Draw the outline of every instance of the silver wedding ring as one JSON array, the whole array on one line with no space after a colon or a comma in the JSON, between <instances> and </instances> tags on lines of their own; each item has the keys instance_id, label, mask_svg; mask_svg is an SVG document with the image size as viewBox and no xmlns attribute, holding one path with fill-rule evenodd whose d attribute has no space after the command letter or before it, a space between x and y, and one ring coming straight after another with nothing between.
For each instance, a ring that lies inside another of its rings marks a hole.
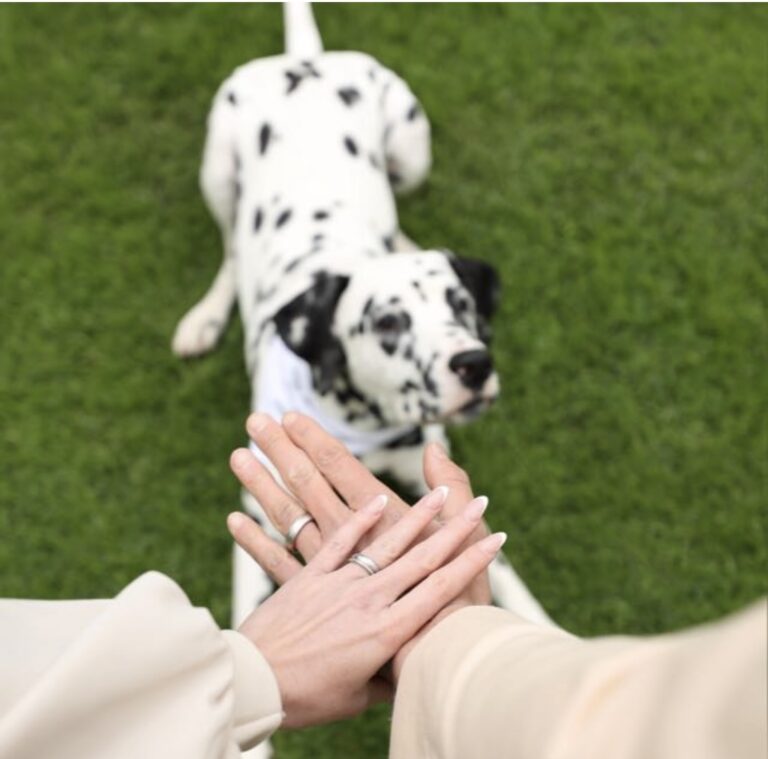
<instances>
[{"instance_id":1,"label":"silver wedding ring","mask_svg":"<svg viewBox=\"0 0 768 759\"><path fill-rule=\"evenodd\" d=\"M355 564L365 570L368 575L373 575L381 570L375 560L362 553L356 553L348 559L348 563Z\"/></svg>"},{"instance_id":2,"label":"silver wedding ring","mask_svg":"<svg viewBox=\"0 0 768 759\"><path fill-rule=\"evenodd\" d=\"M309 524L315 522L315 520L310 514L304 514L293 520L288 529L286 535L286 539L289 550L294 550L296 541L301 531Z\"/></svg>"}]
</instances>

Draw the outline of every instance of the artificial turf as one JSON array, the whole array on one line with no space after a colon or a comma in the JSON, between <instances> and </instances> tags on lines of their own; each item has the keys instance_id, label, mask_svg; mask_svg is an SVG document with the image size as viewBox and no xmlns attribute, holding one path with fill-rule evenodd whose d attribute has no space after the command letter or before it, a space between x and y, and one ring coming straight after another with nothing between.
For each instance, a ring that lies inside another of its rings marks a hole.
<instances>
[{"instance_id":1,"label":"artificial turf","mask_svg":"<svg viewBox=\"0 0 768 759\"><path fill-rule=\"evenodd\" d=\"M649 633L691 625L739 607L765 591L766 336L766 138L768 90L765 6L349 5L316 8L325 47L363 49L401 73L418 93L433 124L435 163L428 185L400 203L402 226L425 246L445 246L495 263L505 284L495 330L495 355L504 386L500 404L479 422L452 432L457 457L490 500L489 521L510 534L505 550L552 615L578 634ZM260 5L0 6L0 596L60 598L110 596L147 568L167 572L225 625L229 606L229 544L223 516L238 505L237 486L226 465L229 451L242 442L249 395L236 321L215 354L186 364L171 356L168 343L176 322L207 286L221 258L218 234L200 199L196 179L208 104L218 84L238 63L282 50L280 7ZM350 723L277 737L281 757L381 757L386 753L387 709Z\"/></svg>"}]
</instances>

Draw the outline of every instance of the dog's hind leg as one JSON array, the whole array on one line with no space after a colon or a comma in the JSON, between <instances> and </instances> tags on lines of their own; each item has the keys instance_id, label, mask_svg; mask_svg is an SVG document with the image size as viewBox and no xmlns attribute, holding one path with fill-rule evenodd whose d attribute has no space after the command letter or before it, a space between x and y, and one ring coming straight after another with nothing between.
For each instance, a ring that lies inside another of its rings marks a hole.
<instances>
[{"instance_id":1,"label":"dog's hind leg","mask_svg":"<svg viewBox=\"0 0 768 759\"><path fill-rule=\"evenodd\" d=\"M406 83L393 72L383 69L384 75L383 107L385 119L383 141L388 175L393 189L398 193L404 193L414 189L424 181L429 172L432 163L430 124L418 101Z\"/></svg>"},{"instance_id":2,"label":"dog's hind leg","mask_svg":"<svg viewBox=\"0 0 768 759\"><path fill-rule=\"evenodd\" d=\"M180 356L187 357L200 355L209 351L216 345L225 328L236 297L235 266L233 240L239 190L238 179L238 163L234 138L235 117L232 111L235 106L223 87L216 98L208 120L208 129L200 174L200 185L206 204L221 230L224 252L223 262L210 287L203 297L179 322L172 340L172 351Z\"/></svg>"}]
</instances>

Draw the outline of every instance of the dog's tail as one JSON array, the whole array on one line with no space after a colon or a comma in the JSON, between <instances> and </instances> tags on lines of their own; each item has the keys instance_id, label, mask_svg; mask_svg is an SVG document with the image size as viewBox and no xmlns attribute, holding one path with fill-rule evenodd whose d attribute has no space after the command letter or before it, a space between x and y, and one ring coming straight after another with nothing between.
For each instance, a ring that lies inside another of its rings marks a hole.
<instances>
[{"instance_id":1,"label":"dog's tail","mask_svg":"<svg viewBox=\"0 0 768 759\"><path fill-rule=\"evenodd\" d=\"M303 0L288 0L284 5L285 49L286 53L299 57L310 58L323 52L322 41L313 14L310 3Z\"/></svg>"}]
</instances>

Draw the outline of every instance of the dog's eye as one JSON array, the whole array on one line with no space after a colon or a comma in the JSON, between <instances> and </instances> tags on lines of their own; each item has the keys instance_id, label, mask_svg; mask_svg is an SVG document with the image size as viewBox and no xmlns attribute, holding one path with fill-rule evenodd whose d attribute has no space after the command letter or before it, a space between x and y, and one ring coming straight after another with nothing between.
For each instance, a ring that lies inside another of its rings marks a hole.
<instances>
[{"instance_id":1,"label":"dog's eye","mask_svg":"<svg viewBox=\"0 0 768 759\"><path fill-rule=\"evenodd\" d=\"M459 298L455 303L454 307L456 312L460 314L466 313L469 309L470 305L468 300L464 298Z\"/></svg>"},{"instance_id":2,"label":"dog's eye","mask_svg":"<svg viewBox=\"0 0 768 759\"><path fill-rule=\"evenodd\" d=\"M391 333L399 330L400 326L400 321L396 315L389 314L381 317L374 322L374 327L377 332Z\"/></svg>"}]
</instances>

